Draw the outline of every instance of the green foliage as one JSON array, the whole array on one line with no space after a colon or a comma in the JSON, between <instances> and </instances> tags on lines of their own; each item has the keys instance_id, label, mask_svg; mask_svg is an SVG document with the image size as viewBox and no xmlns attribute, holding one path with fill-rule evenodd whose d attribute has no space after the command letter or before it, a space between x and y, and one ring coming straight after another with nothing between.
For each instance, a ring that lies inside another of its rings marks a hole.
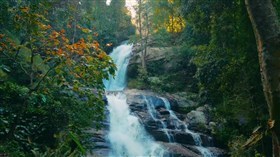
<instances>
[{"instance_id":1,"label":"green foliage","mask_svg":"<svg viewBox=\"0 0 280 157\"><path fill-rule=\"evenodd\" d=\"M138 69L138 77L139 81L144 82L150 81L148 79L148 75L147 71L143 69L143 68L139 66Z\"/></svg>"},{"instance_id":2,"label":"green foliage","mask_svg":"<svg viewBox=\"0 0 280 157\"><path fill-rule=\"evenodd\" d=\"M144 83L140 81L137 79L130 79L128 82L128 86L127 84L128 88L135 89L147 89L148 87L147 88L147 83Z\"/></svg>"},{"instance_id":3,"label":"green foliage","mask_svg":"<svg viewBox=\"0 0 280 157\"><path fill-rule=\"evenodd\" d=\"M129 37L135 33L135 28L131 23L131 18L128 14L127 15L128 11L125 7L125 1L123 0L112 0L109 6L107 5L106 4L106 0L96 0L89 3L92 3L92 5L86 4L84 4L84 8L85 7L93 6L90 13L90 19L93 18L90 22L94 29L95 30L95 34L100 44L102 49L103 49L107 52L112 51L113 47L117 46L118 45L122 42L129 39Z\"/></svg>"},{"instance_id":4,"label":"green foliage","mask_svg":"<svg viewBox=\"0 0 280 157\"><path fill-rule=\"evenodd\" d=\"M200 0L188 4L190 5L185 6L186 18L192 31L193 40L188 43L195 53L192 61L198 68L196 76L199 82L199 86L202 98L200 103L209 103L217 109L212 112L213 118L221 124L217 132L216 136L220 144L227 145L227 142L233 143L228 146L231 148L240 141L233 139L239 135L248 136L253 128L260 124L264 124L267 115L265 102L262 91L258 63L258 58L254 36L249 19L247 15L245 5L243 1L236 0L231 3L216 1L207 2ZM246 154L253 154L252 150ZM234 152L238 151L231 150Z\"/></svg>"},{"instance_id":5,"label":"green foliage","mask_svg":"<svg viewBox=\"0 0 280 157\"><path fill-rule=\"evenodd\" d=\"M163 51L164 58L161 58L157 60L152 60L147 62L147 71L145 76L141 72L141 67L136 64L131 64L128 70L128 88L134 88L139 87L142 89L150 89L157 92L168 92L173 93L185 91L190 92L197 92L196 80L194 77L196 69L193 63L190 63L192 52L190 49L183 45L181 46L162 48L160 48L160 51ZM157 49L157 47L154 48Z\"/></svg>"},{"instance_id":6,"label":"green foliage","mask_svg":"<svg viewBox=\"0 0 280 157\"><path fill-rule=\"evenodd\" d=\"M64 1L47 1L43 0L30 2L24 0L15 2L5 0L0 2L3 6L0 10L0 24L1 28L0 33L0 148L0 153L5 153L11 156L78 156L85 155L86 151L91 148L92 144L89 140L89 135L84 131L90 128L100 128L104 115L104 105L103 98L104 90L103 79L108 79L110 74L114 74L115 66L112 60L101 48L105 46L98 43L100 39L97 31L103 30L92 30L94 25L92 19L88 19L92 14L92 1L72 1L68 3Z\"/></svg>"},{"instance_id":7,"label":"green foliage","mask_svg":"<svg viewBox=\"0 0 280 157\"><path fill-rule=\"evenodd\" d=\"M250 135L254 127L261 125L265 126L266 120L268 117L267 108L263 94L261 83L256 45L253 30L246 9L244 0L224 1L217 0L209 1L202 0L188 1L167 0L161 1L158 0L148 1L150 3L152 27L151 41L148 45L152 47L175 47L172 51L177 53L171 58L166 57L165 60L147 62L148 79L146 84L149 84L149 88L158 91L168 92L189 91L196 92L200 96L199 103L204 104L210 104L213 109L210 116L219 124L215 131L215 136L219 144L232 151L233 156L260 156L257 154L264 154L270 157L270 152L266 152L258 146L256 146L248 151L235 149L243 143ZM177 15L182 16L186 27L179 33L168 31L166 24L171 17L176 17ZM279 0L273 1L275 8L279 13ZM172 68L166 68L171 62Z\"/></svg>"},{"instance_id":8,"label":"green foliage","mask_svg":"<svg viewBox=\"0 0 280 157\"><path fill-rule=\"evenodd\" d=\"M246 137L245 137L241 135L242 136L238 136L234 137L234 138L229 144L231 151L230 149L231 153L231 156L235 157L244 156L250 156L250 154L254 154L254 150L252 149L246 150L246 152L242 149L242 145L246 142Z\"/></svg>"},{"instance_id":9,"label":"green foliage","mask_svg":"<svg viewBox=\"0 0 280 157\"><path fill-rule=\"evenodd\" d=\"M131 88L141 89L145 89L149 88L150 83L149 85L148 81L149 82L148 78L148 74L146 70L145 70L140 66L138 66L136 70L137 70L137 74L138 75L134 76L134 79L130 79L128 82L128 87Z\"/></svg>"}]
</instances>

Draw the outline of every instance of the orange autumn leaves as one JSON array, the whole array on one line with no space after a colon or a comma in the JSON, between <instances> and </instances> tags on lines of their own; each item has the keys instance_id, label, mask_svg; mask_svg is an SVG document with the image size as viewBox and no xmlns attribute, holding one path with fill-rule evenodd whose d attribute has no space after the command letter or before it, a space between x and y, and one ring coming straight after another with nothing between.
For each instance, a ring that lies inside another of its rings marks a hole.
<instances>
[{"instance_id":1,"label":"orange autumn leaves","mask_svg":"<svg viewBox=\"0 0 280 157\"><path fill-rule=\"evenodd\" d=\"M94 40L95 41L90 42L84 41L86 40L82 38L78 40L78 41L74 43L70 43L69 39L66 37L65 33L66 33L64 29L60 30L62 31L52 31L49 36L49 38L47 41L50 48L48 50L48 54L56 55L61 56L67 57L71 57L75 55L81 56L86 55L91 55L93 54L98 56L98 58L104 58L104 57L106 54L104 51L103 53L98 42ZM100 55L101 53L103 57L100 57L99 53Z\"/></svg>"},{"instance_id":2,"label":"orange autumn leaves","mask_svg":"<svg viewBox=\"0 0 280 157\"><path fill-rule=\"evenodd\" d=\"M68 22L62 27L58 28L57 24L52 25L50 20L46 18L42 11L39 10L33 11L28 7L21 7L11 11L15 25L15 30L25 35L18 39L11 35L12 33L8 31L0 31L0 56L7 60L16 62L19 70L27 74L27 78L32 78L32 88L40 89L44 89L49 86L63 86L75 89L78 91L82 88L102 88L102 80L109 77L109 74L113 74L115 69L115 65L109 56L102 50L101 46L97 40L99 35L88 28L83 28L83 24L75 23L72 24ZM110 42L107 46L111 46Z\"/></svg>"},{"instance_id":3,"label":"orange autumn leaves","mask_svg":"<svg viewBox=\"0 0 280 157\"><path fill-rule=\"evenodd\" d=\"M101 49L99 44L96 40L90 41L83 38L78 39L75 43L71 42L71 39L68 39L66 35L66 31L63 29L59 31L52 30L49 34L46 41L47 43L47 56L51 59L47 62L55 62L59 63L57 67L55 67L55 72L57 75L58 79L63 80L70 77L72 81L68 80L68 84L73 87L75 87L75 91L79 91L80 86L84 86L83 84L86 82L90 83L91 82L96 82L97 79L99 83L104 77L107 77L109 70L115 67L109 56Z\"/></svg>"}]
</instances>

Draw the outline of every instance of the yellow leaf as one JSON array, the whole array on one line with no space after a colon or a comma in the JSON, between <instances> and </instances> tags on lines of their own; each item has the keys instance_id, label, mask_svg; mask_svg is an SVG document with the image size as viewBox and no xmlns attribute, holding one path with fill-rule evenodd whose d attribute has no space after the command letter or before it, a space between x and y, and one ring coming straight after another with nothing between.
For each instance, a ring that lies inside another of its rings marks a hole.
<instances>
[{"instance_id":1,"label":"yellow leaf","mask_svg":"<svg viewBox=\"0 0 280 157\"><path fill-rule=\"evenodd\" d=\"M57 38L59 35L59 33L55 31L52 32L52 37L55 38Z\"/></svg>"},{"instance_id":2,"label":"yellow leaf","mask_svg":"<svg viewBox=\"0 0 280 157\"><path fill-rule=\"evenodd\" d=\"M174 2L174 0L168 0L168 3L173 4Z\"/></svg>"},{"instance_id":3,"label":"yellow leaf","mask_svg":"<svg viewBox=\"0 0 280 157\"><path fill-rule=\"evenodd\" d=\"M93 57L89 56L86 56L86 58L89 62L93 61Z\"/></svg>"},{"instance_id":4,"label":"yellow leaf","mask_svg":"<svg viewBox=\"0 0 280 157\"><path fill-rule=\"evenodd\" d=\"M92 31L90 29L86 28L81 28L82 32L86 33L90 33Z\"/></svg>"},{"instance_id":5,"label":"yellow leaf","mask_svg":"<svg viewBox=\"0 0 280 157\"><path fill-rule=\"evenodd\" d=\"M96 49L100 48L99 47L99 43L96 41L93 42L93 47Z\"/></svg>"},{"instance_id":6,"label":"yellow leaf","mask_svg":"<svg viewBox=\"0 0 280 157\"><path fill-rule=\"evenodd\" d=\"M182 32L183 30L186 26L185 22L186 22L183 17L179 16L171 16L170 14L169 19L170 20L165 23L166 30L169 32L176 33Z\"/></svg>"}]
</instances>

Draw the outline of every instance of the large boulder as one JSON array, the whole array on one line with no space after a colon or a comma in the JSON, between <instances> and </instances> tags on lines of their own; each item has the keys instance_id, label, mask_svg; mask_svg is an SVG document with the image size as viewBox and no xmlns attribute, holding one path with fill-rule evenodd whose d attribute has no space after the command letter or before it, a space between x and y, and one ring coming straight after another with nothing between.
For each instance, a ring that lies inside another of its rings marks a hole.
<instances>
[{"instance_id":1,"label":"large boulder","mask_svg":"<svg viewBox=\"0 0 280 157\"><path fill-rule=\"evenodd\" d=\"M134 89L125 89L124 92L125 93L127 97L131 95L144 95L157 96L158 94L148 90L144 90Z\"/></svg>"},{"instance_id":2,"label":"large boulder","mask_svg":"<svg viewBox=\"0 0 280 157\"><path fill-rule=\"evenodd\" d=\"M146 57L146 61L148 62L152 62L160 60L164 60L167 57L173 56L176 52L175 53L172 49L172 47L158 48L160 47L147 47ZM141 62L141 54L138 52L140 52L140 48L137 44L135 45L134 45L133 49L132 53L133 52L130 60L130 64L140 64ZM171 65L166 65L166 67L170 66Z\"/></svg>"},{"instance_id":3,"label":"large boulder","mask_svg":"<svg viewBox=\"0 0 280 157\"><path fill-rule=\"evenodd\" d=\"M207 149L208 149L212 152L215 157L230 157L229 153L226 151L222 149L215 147L207 147Z\"/></svg>"},{"instance_id":4,"label":"large boulder","mask_svg":"<svg viewBox=\"0 0 280 157\"><path fill-rule=\"evenodd\" d=\"M141 106L145 104L145 101L143 95L139 94L130 94L126 96L127 98L127 103L130 105L140 105Z\"/></svg>"},{"instance_id":5,"label":"large boulder","mask_svg":"<svg viewBox=\"0 0 280 157\"><path fill-rule=\"evenodd\" d=\"M201 124L206 125L207 123L207 119L205 113L201 111L192 110L192 111L187 114L187 117L189 121L188 121L190 125L199 125Z\"/></svg>"},{"instance_id":6,"label":"large boulder","mask_svg":"<svg viewBox=\"0 0 280 157\"><path fill-rule=\"evenodd\" d=\"M98 131L94 129L88 130L87 132L92 134L91 140L94 145L93 150L87 154L88 157L105 156L109 156L110 149L110 145L107 140L106 137L107 133L108 135L108 129L107 131L105 127L104 129Z\"/></svg>"},{"instance_id":7,"label":"large boulder","mask_svg":"<svg viewBox=\"0 0 280 157\"><path fill-rule=\"evenodd\" d=\"M154 96L146 95L145 98L147 101L147 103L149 103L153 105L156 109L159 109L160 107L164 108L165 106L164 101L160 98L156 96Z\"/></svg>"},{"instance_id":8,"label":"large boulder","mask_svg":"<svg viewBox=\"0 0 280 157\"><path fill-rule=\"evenodd\" d=\"M214 127L214 123L213 121L210 126L210 118L209 112L211 109L208 105L204 105L199 107L194 110L191 111L187 114L187 118L185 120L186 123L188 123L189 128L196 131L205 133L209 134L211 131L212 133L215 128Z\"/></svg>"},{"instance_id":9,"label":"large boulder","mask_svg":"<svg viewBox=\"0 0 280 157\"><path fill-rule=\"evenodd\" d=\"M171 105L171 109L177 112L182 113L183 113L197 106L198 104L194 101L191 99L195 99L196 95L192 93L182 92L178 92L180 93L176 93L172 94L166 93L166 96L169 100Z\"/></svg>"},{"instance_id":10,"label":"large boulder","mask_svg":"<svg viewBox=\"0 0 280 157\"><path fill-rule=\"evenodd\" d=\"M160 108L158 111L161 116L169 116L170 114L170 113L167 109L163 108Z\"/></svg>"},{"instance_id":11,"label":"large boulder","mask_svg":"<svg viewBox=\"0 0 280 157\"><path fill-rule=\"evenodd\" d=\"M202 146L206 147L210 147L214 145L214 143L213 138L205 134L200 134L200 137L202 142Z\"/></svg>"},{"instance_id":12,"label":"large boulder","mask_svg":"<svg viewBox=\"0 0 280 157\"><path fill-rule=\"evenodd\" d=\"M183 61L181 57L177 57L178 55L177 51L174 50L174 47L154 47L148 46L147 49L145 58L146 58L148 72L157 75L167 74L173 71L177 67L178 67L179 63ZM132 54L130 59L129 64L127 71L127 75L129 80L131 79L135 79L138 75L138 67L141 66L141 57L140 48L138 44L135 44L132 50Z\"/></svg>"},{"instance_id":13,"label":"large boulder","mask_svg":"<svg viewBox=\"0 0 280 157\"><path fill-rule=\"evenodd\" d=\"M177 143L168 143L162 142L159 144L163 145L170 154L173 157L200 157L202 156L189 149Z\"/></svg>"},{"instance_id":14,"label":"large boulder","mask_svg":"<svg viewBox=\"0 0 280 157\"><path fill-rule=\"evenodd\" d=\"M174 138L175 142L183 144L194 145L195 145L195 142L193 136L189 133L182 131L178 131L174 130L173 132L172 130L172 134Z\"/></svg>"},{"instance_id":15,"label":"large boulder","mask_svg":"<svg viewBox=\"0 0 280 157\"><path fill-rule=\"evenodd\" d=\"M191 145L182 145L185 147L189 150L190 150L195 153L198 154L200 155L198 156L202 156L202 155L201 151L206 149L213 155L211 156L218 157L229 157L229 156L228 152L222 149L215 147L199 147Z\"/></svg>"},{"instance_id":16,"label":"large boulder","mask_svg":"<svg viewBox=\"0 0 280 157\"><path fill-rule=\"evenodd\" d=\"M142 120L143 123L146 129L146 130L150 131L151 130L156 130L161 128L162 126L161 122L160 121L156 121L150 117L144 117L146 118Z\"/></svg>"},{"instance_id":17,"label":"large boulder","mask_svg":"<svg viewBox=\"0 0 280 157\"><path fill-rule=\"evenodd\" d=\"M169 142L169 138L171 137L168 137L168 136L164 130L147 130L149 134L153 136L153 138L157 141L165 142Z\"/></svg>"},{"instance_id":18,"label":"large boulder","mask_svg":"<svg viewBox=\"0 0 280 157\"><path fill-rule=\"evenodd\" d=\"M148 103L152 104L156 109L161 108L159 107L165 108L164 102L163 101L160 97L160 96L150 91L142 90L132 89L128 89L124 91L126 92L125 93L127 98L127 103L130 105L135 106L139 106L137 107L142 108L148 105L146 104Z\"/></svg>"}]
</instances>

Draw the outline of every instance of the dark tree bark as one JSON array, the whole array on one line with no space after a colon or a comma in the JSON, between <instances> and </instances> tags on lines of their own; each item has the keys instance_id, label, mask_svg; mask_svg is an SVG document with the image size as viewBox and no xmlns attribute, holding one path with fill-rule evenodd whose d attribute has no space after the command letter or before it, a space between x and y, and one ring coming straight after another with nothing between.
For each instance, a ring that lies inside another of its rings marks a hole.
<instances>
[{"instance_id":1,"label":"dark tree bark","mask_svg":"<svg viewBox=\"0 0 280 157\"><path fill-rule=\"evenodd\" d=\"M246 5L247 9L253 28L255 35L258 51L259 56L260 70L262 78L263 89L266 99L269 110L270 118L269 123L268 123L272 134L273 154L274 157L280 157L280 94L280 25L275 8L273 6L271 0L245 0Z\"/></svg>"}]
</instances>

